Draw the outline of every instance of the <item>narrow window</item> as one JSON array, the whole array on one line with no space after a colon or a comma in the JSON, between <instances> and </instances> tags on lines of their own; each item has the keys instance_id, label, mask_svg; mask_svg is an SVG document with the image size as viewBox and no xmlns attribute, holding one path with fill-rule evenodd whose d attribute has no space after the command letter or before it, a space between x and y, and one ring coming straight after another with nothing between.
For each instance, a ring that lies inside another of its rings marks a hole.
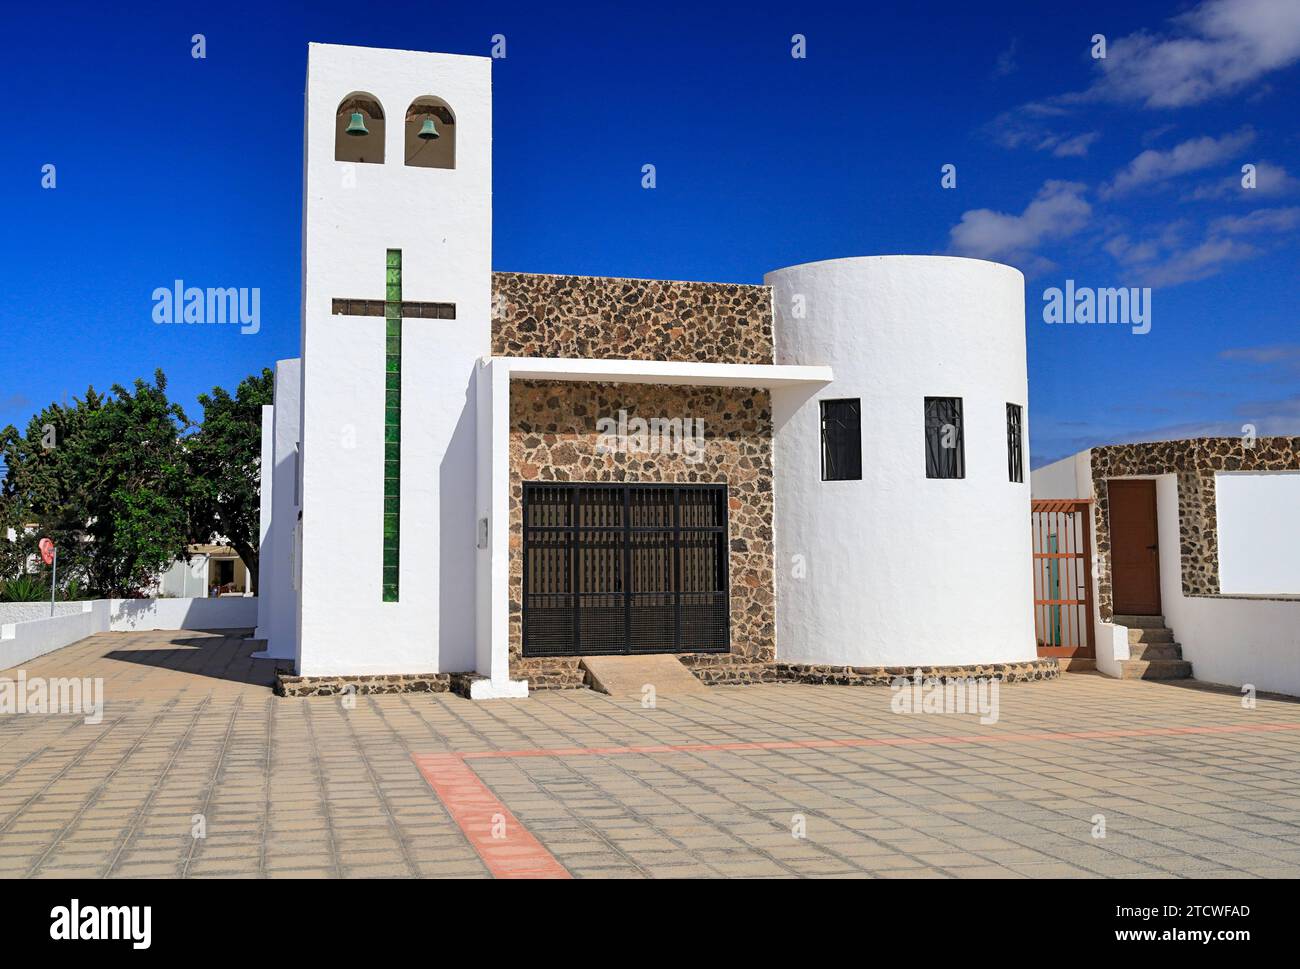
<instances>
[{"instance_id":1,"label":"narrow window","mask_svg":"<svg viewBox=\"0 0 1300 969\"><path fill-rule=\"evenodd\" d=\"M964 478L964 442L962 412L962 402L961 398L925 397L925 416L926 478Z\"/></svg>"},{"instance_id":2,"label":"narrow window","mask_svg":"<svg viewBox=\"0 0 1300 969\"><path fill-rule=\"evenodd\" d=\"M1023 444L1022 409L1020 405L1006 403L1008 464L1009 480L1016 483L1023 483Z\"/></svg>"},{"instance_id":3,"label":"narrow window","mask_svg":"<svg viewBox=\"0 0 1300 969\"><path fill-rule=\"evenodd\" d=\"M821 400L822 480L861 480L861 454L860 399Z\"/></svg>"}]
</instances>

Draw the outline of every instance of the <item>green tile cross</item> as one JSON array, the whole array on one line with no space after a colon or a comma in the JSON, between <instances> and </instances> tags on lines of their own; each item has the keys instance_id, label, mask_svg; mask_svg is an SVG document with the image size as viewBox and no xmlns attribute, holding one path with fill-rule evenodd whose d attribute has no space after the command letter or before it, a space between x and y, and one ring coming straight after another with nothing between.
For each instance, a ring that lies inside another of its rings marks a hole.
<instances>
[{"instance_id":1,"label":"green tile cross","mask_svg":"<svg viewBox=\"0 0 1300 969\"><path fill-rule=\"evenodd\" d=\"M384 602L397 602L399 597L401 409L402 322L404 317L445 320L456 320L455 303L402 301L402 250L387 249L385 263L385 297L382 303L382 314L385 320L385 364L382 597ZM365 316L380 316L381 301L361 298L334 298L332 302L332 315Z\"/></svg>"},{"instance_id":2,"label":"green tile cross","mask_svg":"<svg viewBox=\"0 0 1300 969\"><path fill-rule=\"evenodd\" d=\"M384 310L386 351L385 384L382 597L384 602L396 602L399 598L401 397L402 285L402 250L388 249L386 257L386 284Z\"/></svg>"}]
</instances>

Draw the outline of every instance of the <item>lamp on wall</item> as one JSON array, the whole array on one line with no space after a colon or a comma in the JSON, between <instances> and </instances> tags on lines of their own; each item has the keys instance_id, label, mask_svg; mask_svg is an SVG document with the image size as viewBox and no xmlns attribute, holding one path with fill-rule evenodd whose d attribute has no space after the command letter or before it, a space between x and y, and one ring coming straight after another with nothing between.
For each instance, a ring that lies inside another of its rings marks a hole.
<instances>
[{"instance_id":1,"label":"lamp on wall","mask_svg":"<svg viewBox=\"0 0 1300 969\"><path fill-rule=\"evenodd\" d=\"M362 113L358 112L353 112L349 123L344 133L351 136L365 136L369 134L364 122Z\"/></svg>"},{"instance_id":2,"label":"lamp on wall","mask_svg":"<svg viewBox=\"0 0 1300 969\"><path fill-rule=\"evenodd\" d=\"M433 118L426 117L420 130L417 134L417 137L426 141L436 139L440 137L439 133L436 129Z\"/></svg>"}]
</instances>

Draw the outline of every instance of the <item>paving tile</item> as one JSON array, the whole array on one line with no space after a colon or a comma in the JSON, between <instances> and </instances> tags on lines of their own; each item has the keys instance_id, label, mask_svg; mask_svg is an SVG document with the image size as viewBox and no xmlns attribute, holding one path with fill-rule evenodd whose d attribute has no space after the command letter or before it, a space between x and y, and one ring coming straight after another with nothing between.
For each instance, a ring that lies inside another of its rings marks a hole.
<instances>
[{"instance_id":1,"label":"paving tile","mask_svg":"<svg viewBox=\"0 0 1300 969\"><path fill-rule=\"evenodd\" d=\"M108 700L104 725L91 726L65 716L0 715L0 877L395 877L486 877L516 862L510 843L495 846L429 786L412 755L453 755L496 803L569 875L596 878L753 877L1270 877L1300 877L1300 705L1266 698L1249 712L1207 690L1070 673L1057 682L1005 686L998 725L980 725L973 717L893 715L886 690L806 686L723 687L665 699L653 710L585 690L535 694L525 701L475 703L448 695L362 696L350 711L334 699L276 699L269 694L275 664L250 659L258 645L235 634L188 632L102 633L25 665L28 676L101 676ZM609 750L650 745L701 745L690 750L617 753ZM558 750L562 755L481 758L476 753ZM1107 837L1092 838L1095 815L1106 817ZM843 744L791 748L788 741ZM484 862L482 852L497 852L497 869Z\"/></svg>"}]
</instances>

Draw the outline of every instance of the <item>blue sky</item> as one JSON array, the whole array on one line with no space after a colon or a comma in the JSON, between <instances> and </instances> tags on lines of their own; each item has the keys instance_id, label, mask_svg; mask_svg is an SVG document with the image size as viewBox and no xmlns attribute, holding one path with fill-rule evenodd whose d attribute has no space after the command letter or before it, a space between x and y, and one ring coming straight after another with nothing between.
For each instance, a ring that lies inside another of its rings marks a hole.
<instances>
[{"instance_id":1,"label":"blue sky","mask_svg":"<svg viewBox=\"0 0 1300 969\"><path fill-rule=\"evenodd\" d=\"M1296 297L1300 229L1300 4L1292 0L1207 0L1201 3L1004 3L639 5L406 3L176 4L135 12L122 5L49 3L11 11L0 70L8 95L0 174L6 189L0 423L23 424L40 404L165 369L174 397L199 417L196 394L298 353L302 107L308 41L488 54L493 34L505 34L507 58L494 62L494 268L504 270L758 282L769 269L817 259L876 253L957 253L1007 261L1026 271L1033 464L1097 443L1218 433L1300 433L1300 333ZM261 288L262 331L154 325L150 293L179 277L192 285ZM1049 326L1041 320L1042 292L1071 278L1080 286L1152 287L1151 331L1141 336L1120 327ZM657 189L641 189L641 165L657 166ZM957 166L957 188L940 188L941 165ZM1240 186L1242 164L1257 165L1256 189ZM792 34L806 35L807 58L791 58ZM205 34L207 58L191 58L192 34ZM1105 60L1090 55L1096 33L1108 40ZM40 185L45 164L56 165L56 188Z\"/></svg>"}]
</instances>

